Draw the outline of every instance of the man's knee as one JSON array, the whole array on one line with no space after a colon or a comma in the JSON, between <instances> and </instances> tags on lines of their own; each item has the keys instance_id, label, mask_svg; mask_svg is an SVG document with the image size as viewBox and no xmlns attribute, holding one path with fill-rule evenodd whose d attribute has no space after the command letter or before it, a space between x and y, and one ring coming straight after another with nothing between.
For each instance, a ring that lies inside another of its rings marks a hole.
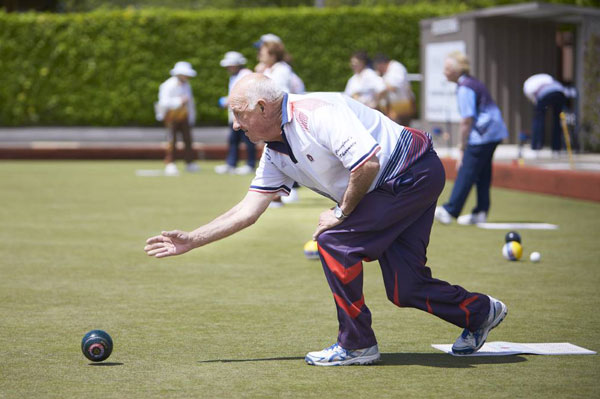
<instances>
[{"instance_id":1,"label":"man's knee","mask_svg":"<svg viewBox=\"0 0 600 399\"><path fill-rule=\"evenodd\" d=\"M336 244L338 241L336 234L329 230L323 232L317 237L317 241L319 248L323 248L325 250L329 252L330 249L335 248Z\"/></svg>"}]
</instances>

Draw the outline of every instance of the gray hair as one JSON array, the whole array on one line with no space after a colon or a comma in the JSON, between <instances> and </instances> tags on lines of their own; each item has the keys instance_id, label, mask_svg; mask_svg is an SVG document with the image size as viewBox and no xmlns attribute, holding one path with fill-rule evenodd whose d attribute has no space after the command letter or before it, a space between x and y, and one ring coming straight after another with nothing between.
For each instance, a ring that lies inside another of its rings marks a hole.
<instances>
[{"instance_id":1,"label":"gray hair","mask_svg":"<svg viewBox=\"0 0 600 399\"><path fill-rule=\"evenodd\" d=\"M278 84L273 80L265 76L262 78L255 79L251 84L247 85L246 89L243 93L242 97L240 100L244 102L248 110L252 110L256 107L258 100L263 99L268 102L274 102L280 99L284 93Z\"/></svg>"}]
</instances>

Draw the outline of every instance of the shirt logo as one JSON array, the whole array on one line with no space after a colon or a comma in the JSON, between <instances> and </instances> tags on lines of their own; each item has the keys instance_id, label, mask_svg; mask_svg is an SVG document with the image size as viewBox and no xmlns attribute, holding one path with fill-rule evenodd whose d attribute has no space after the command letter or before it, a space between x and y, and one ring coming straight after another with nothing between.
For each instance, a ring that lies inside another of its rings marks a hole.
<instances>
[{"instance_id":1,"label":"shirt logo","mask_svg":"<svg viewBox=\"0 0 600 399\"><path fill-rule=\"evenodd\" d=\"M314 158L309 154L306 155L309 161L312 162L314 161Z\"/></svg>"}]
</instances>

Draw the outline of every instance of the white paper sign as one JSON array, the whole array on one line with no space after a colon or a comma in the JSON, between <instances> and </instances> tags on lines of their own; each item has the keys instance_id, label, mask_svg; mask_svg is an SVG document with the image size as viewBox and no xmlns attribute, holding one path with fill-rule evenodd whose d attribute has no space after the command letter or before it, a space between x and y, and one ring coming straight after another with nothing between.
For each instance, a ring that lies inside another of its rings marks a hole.
<instances>
[{"instance_id":1,"label":"white paper sign","mask_svg":"<svg viewBox=\"0 0 600 399\"><path fill-rule=\"evenodd\" d=\"M448 82L443 73L444 61L447 55L454 51L460 51L466 54L466 46L464 41L450 41L452 42L433 43L427 44L425 50L425 113L425 117L427 121L436 122L460 122L460 116L458 110L456 96L456 83Z\"/></svg>"}]
</instances>

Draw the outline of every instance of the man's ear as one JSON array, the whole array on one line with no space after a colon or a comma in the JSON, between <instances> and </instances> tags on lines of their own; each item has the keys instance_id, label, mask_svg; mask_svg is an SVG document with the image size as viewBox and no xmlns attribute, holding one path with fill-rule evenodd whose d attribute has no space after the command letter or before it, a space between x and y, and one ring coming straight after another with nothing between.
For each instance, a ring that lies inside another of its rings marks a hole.
<instances>
[{"instance_id":1,"label":"man's ear","mask_svg":"<svg viewBox=\"0 0 600 399\"><path fill-rule=\"evenodd\" d=\"M258 100L257 104L259 107L262 113L264 113L265 109L265 101L263 100Z\"/></svg>"}]
</instances>

